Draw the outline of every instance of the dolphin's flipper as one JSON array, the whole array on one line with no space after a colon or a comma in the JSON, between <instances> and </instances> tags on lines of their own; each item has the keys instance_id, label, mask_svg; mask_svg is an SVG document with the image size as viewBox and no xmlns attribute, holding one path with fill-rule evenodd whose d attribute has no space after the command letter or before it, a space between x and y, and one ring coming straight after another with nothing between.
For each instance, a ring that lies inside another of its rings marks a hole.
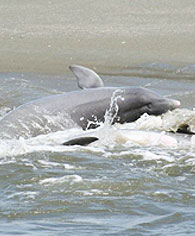
<instances>
[{"instance_id":1,"label":"dolphin's flipper","mask_svg":"<svg viewBox=\"0 0 195 236\"><path fill-rule=\"evenodd\" d=\"M85 146L89 144L98 140L98 138L96 137L77 137L77 138L69 140L63 143L62 145L70 146L73 145L78 145Z\"/></svg>"},{"instance_id":2,"label":"dolphin's flipper","mask_svg":"<svg viewBox=\"0 0 195 236\"><path fill-rule=\"evenodd\" d=\"M74 65L72 65L69 67L75 76L76 76L78 85L81 89L90 88L103 87L104 85L103 81L102 80L97 73L94 72L94 71L82 66Z\"/></svg>"}]
</instances>

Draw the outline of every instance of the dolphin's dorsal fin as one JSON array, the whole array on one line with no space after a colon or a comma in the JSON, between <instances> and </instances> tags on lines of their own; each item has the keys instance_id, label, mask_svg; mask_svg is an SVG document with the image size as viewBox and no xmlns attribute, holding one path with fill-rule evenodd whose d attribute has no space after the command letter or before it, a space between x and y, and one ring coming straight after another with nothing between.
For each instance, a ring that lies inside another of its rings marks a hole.
<instances>
[{"instance_id":1,"label":"dolphin's dorsal fin","mask_svg":"<svg viewBox=\"0 0 195 236\"><path fill-rule=\"evenodd\" d=\"M94 71L82 66L74 65L72 65L69 67L75 76L76 76L78 85L81 89L89 88L93 88L102 87L104 86L104 84L102 80L97 73L94 72Z\"/></svg>"}]
</instances>

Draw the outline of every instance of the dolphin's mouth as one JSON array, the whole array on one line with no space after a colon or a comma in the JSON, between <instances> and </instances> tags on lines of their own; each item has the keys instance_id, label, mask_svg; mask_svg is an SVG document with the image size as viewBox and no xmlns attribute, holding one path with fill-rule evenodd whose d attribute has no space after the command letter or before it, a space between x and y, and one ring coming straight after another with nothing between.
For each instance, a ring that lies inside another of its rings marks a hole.
<instances>
[{"instance_id":1,"label":"dolphin's mouth","mask_svg":"<svg viewBox=\"0 0 195 236\"><path fill-rule=\"evenodd\" d=\"M177 108L181 105L180 101L172 99L171 100L172 103L173 109Z\"/></svg>"}]
</instances>

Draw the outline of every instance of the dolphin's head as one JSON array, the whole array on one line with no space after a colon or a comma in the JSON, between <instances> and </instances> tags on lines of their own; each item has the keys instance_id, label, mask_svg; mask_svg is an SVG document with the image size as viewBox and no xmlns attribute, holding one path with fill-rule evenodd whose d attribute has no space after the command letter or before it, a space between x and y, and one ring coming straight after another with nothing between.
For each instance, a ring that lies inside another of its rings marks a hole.
<instances>
[{"instance_id":1,"label":"dolphin's head","mask_svg":"<svg viewBox=\"0 0 195 236\"><path fill-rule=\"evenodd\" d=\"M139 118L142 114L146 113L150 115L160 115L170 110L176 109L180 106L180 102L177 100L166 98L162 96L147 89L140 87L131 87L124 90L124 99L123 104L121 111L119 115L121 119L121 123L128 122L130 122ZM121 104L122 106L122 101Z\"/></svg>"},{"instance_id":2,"label":"dolphin's head","mask_svg":"<svg viewBox=\"0 0 195 236\"><path fill-rule=\"evenodd\" d=\"M150 102L146 105L146 113L148 113L150 115L160 115L170 110L173 110L179 107L180 105L180 101L172 99L166 98L161 97L161 98L154 100Z\"/></svg>"},{"instance_id":3,"label":"dolphin's head","mask_svg":"<svg viewBox=\"0 0 195 236\"><path fill-rule=\"evenodd\" d=\"M150 115L160 115L168 111L168 110L172 110L177 108L180 106L180 102L177 100L166 98L158 94L146 89L140 89L144 91L142 91L140 97L140 103L142 104L143 108L143 110Z\"/></svg>"}]
</instances>

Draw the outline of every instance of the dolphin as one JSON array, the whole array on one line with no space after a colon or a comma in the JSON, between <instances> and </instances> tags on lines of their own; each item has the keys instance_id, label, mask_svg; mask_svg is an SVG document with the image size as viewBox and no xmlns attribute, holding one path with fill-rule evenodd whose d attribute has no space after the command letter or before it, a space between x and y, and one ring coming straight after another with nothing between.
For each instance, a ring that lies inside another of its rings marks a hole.
<instances>
[{"instance_id":1,"label":"dolphin","mask_svg":"<svg viewBox=\"0 0 195 236\"><path fill-rule=\"evenodd\" d=\"M20 106L5 115L0 121L0 138L12 139L15 138L17 139L21 137L26 138L57 131L76 127L80 127L85 130L98 127L101 122L105 122L107 116L110 123L113 124L117 122L120 123L133 122L145 113L152 115L159 115L180 106L180 102L173 99L166 98L143 87L105 87L101 78L93 71L82 66L72 65L70 69L76 77L78 85L83 90L78 90L57 95L50 96L35 100Z\"/></svg>"}]
</instances>

